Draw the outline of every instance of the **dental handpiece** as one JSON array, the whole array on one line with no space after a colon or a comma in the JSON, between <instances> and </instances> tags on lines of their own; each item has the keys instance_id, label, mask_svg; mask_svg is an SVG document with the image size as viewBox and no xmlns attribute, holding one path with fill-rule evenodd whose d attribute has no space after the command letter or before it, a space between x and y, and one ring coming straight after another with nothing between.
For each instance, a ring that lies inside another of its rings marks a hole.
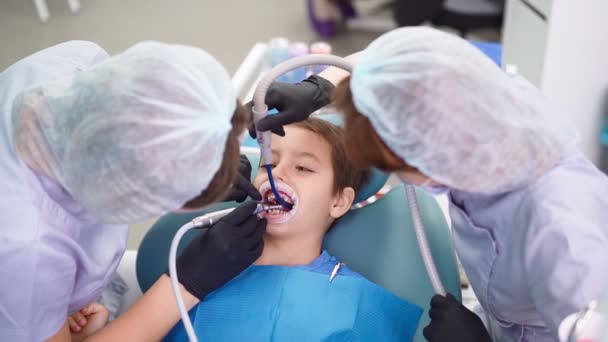
<instances>
[{"instance_id":1,"label":"dental handpiece","mask_svg":"<svg viewBox=\"0 0 608 342\"><path fill-rule=\"evenodd\" d=\"M284 208L284 206L280 204L273 205L261 203L258 203L256 210L255 209L254 214L260 214L263 212L269 211L272 210L280 210Z\"/></svg>"},{"instance_id":2,"label":"dental handpiece","mask_svg":"<svg viewBox=\"0 0 608 342\"><path fill-rule=\"evenodd\" d=\"M195 228L202 228L211 226L219 221L223 217L227 215L236 208L227 209L211 213L201 216L195 218L191 221ZM253 215L257 215L267 211L274 210L279 210L283 209L283 206L279 204L274 205L262 203L258 203L256 208L253 213Z\"/></svg>"}]
</instances>

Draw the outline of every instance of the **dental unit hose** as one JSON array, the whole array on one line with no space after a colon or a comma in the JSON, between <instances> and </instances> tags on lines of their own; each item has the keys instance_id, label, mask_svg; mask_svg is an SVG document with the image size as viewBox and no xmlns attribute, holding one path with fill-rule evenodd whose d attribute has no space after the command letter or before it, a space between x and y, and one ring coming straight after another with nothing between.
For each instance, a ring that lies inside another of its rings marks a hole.
<instances>
[{"instance_id":1,"label":"dental unit hose","mask_svg":"<svg viewBox=\"0 0 608 342\"><path fill-rule=\"evenodd\" d=\"M179 243L186 232L192 229L209 227L234 210L236 208L231 208L200 216L195 218L181 227L176 233L171 244L169 254L169 273L172 287L183 323L190 342L199 342L196 336L181 293L177 273L177 252ZM254 213L256 215L266 211L281 209L282 205L269 205L259 203Z\"/></svg>"},{"instance_id":2,"label":"dental unit hose","mask_svg":"<svg viewBox=\"0 0 608 342\"><path fill-rule=\"evenodd\" d=\"M256 126L259 121L268 115L268 108L265 102L266 93L273 82L280 76L287 72L300 67L318 64L337 67L352 72L353 65L343 58L331 55L317 55L313 54L291 59L274 67L259 83L254 93L252 109ZM181 294L176 269L177 250L179 242L188 230L195 228L209 227L235 209L228 209L198 217L181 227L172 240L169 257L169 272L173 290L186 332L190 342L198 342ZM406 184L406 192L409 206L421 255L435 293L445 296L446 293L436 268L426 236L423 222L421 217L414 187ZM261 164L265 166L269 179L272 191L279 205L259 205L254 214L270 210L284 208L292 209L292 205L284 200L276 189L272 175L271 131L262 132L257 131L257 139L260 146Z\"/></svg>"}]
</instances>

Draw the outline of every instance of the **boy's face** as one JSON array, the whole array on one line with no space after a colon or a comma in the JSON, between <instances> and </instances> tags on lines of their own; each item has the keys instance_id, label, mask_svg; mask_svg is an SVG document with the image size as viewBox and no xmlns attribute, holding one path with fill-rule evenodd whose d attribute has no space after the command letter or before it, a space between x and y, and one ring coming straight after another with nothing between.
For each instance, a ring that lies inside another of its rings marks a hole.
<instances>
[{"instance_id":1,"label":"boy's face","mask_svg":"<svg viewBox=\"0 0 608 342\"><path fill-rule=\"evenodd\" d=\"M306 236L312 234L322 237L335 219L341 216L349 210L354 196L353 188L347 188L336 195L333 190L334 176L331 148L328 142L316 134L305 129L293 126L285 126L286 135L283 137L272 135L272 154L273 176L277 188L282 198L293 204L293 209L289 212L270 212L265 214L268 221L267 234L281 237ZM253 183L261 193L265 202L271 201L273 197L268 180L268 176L264 167L260 169Z\"/></svg>"}]
</instances>

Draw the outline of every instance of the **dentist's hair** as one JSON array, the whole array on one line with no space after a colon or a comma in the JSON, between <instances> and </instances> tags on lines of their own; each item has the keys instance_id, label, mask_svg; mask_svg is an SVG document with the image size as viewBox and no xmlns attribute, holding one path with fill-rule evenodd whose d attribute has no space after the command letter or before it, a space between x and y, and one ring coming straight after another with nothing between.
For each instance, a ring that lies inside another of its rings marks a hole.
<instances>
[{"instance_id":1,"label":"dentist's hair","mask_svg":"<svg viewBox=\"0 0 608 342\"><path fill-rule=\"evenodd\" d=\"M387 172L391 172L401 170L410 170L415 171L417 169L409 165L395 154L377 134L369 119L358 111L353 102L350 87L350 76L338 84L333 93L333 102L337 110L344 115L344 141L347 158L355 166L359 168L365 168L376 167Z\"/></svg>"},{"instance_id":2,"label":"dentist's hair","mask_svg":"<svg viewBox=\"0 0 608 342\"><path fill-rule=\"evenodd\" d=\"M237 105L231 120L232 128L227 139L225 147L221 166L215 174L207 188L202 191L198 196L188 201L183 207L185 209L195 209L202 208L219 200L226 196L232 183L236 177L238 171L240 151L240 142L239 138L249 124L250 118L246 109L237 100Z\"/></svg>"}]
</instances>

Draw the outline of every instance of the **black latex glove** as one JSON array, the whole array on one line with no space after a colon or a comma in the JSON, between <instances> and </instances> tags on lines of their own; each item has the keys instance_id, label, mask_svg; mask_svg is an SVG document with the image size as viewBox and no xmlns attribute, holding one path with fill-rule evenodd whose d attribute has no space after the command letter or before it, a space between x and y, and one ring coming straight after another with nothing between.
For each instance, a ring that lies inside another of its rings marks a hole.
<instances>
[{"instance_id":1,"label":"black latex glove","mask_svg":"<svg viewBox=\"0 0 608 342\"><path fill-rule=\"evenodd\" d=\"M266 103L269 109L277 109L279 113L268 116L260 121L257 128L260 131L271 131L277 135L284 136L285 134L283 126L288 124L305 120L314 112L324 106L330 103L331 95L334 87L332 83L325 79L316 75L312 75L307 79L299 83L292 84L290 83L274 82L269 89L266 95ZM256 132L252 124L249 129L250 134L254 139L256 136Z\"/></svg>"},{"instance_id":2,"label":"black latex glove","mask_svg":"<svg viewBox=\"0 0 608 342\"><path fill-rule=\"evenodd\" d=\"M207 230L192 240L177 260L177 272L179 282L185 287L187 291L201 300L208 294L231 280L254 262L261 254L264 246L263 237L267 224L265 219L261 219L253 213L257 206L257 202L246 202L221 219Z\"/></svg>"},{"instance_id":3,"label":"black latex glove","mask_svg":"<svg viewBox=\"0 0 608 342\"><path fill-rule=\"evenodd\" d=\"M252 169L249 159L244 155L240 155L239 167L238 174L232 185L231 190L224 200L225 201L235 201L241 203L246 200L248 196L257 201L261 201L262 197L258 190L252 185L250 181Z\"/></svg>"},{"instance_id":4,"label":"black latex glove","mask_svg":"<svg viewBox=\"0 0 608 342\"><path fill-rule=\"evenodd\" d=\"M423 329L423 334L426 339L431 342L459 341L476 342L490 342L492 341L481 320L477 315L469 310L459 302L452 294L447 294L447 297L436 295L431 300L429 315L431 319L431 323Z\"/></svg>"}]
</instances>

